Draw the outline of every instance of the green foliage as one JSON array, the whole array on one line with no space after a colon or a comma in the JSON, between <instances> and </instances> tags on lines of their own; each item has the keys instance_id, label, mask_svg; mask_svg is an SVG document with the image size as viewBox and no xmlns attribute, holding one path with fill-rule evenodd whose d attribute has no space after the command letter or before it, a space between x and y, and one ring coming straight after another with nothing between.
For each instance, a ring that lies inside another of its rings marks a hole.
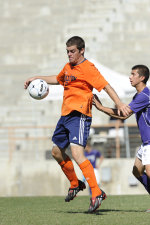
<instances>
[{"instance_id":1,"label":"green foliage","mask_svg":"<svg viewBox=\"0 0 150 225\"><path fill-rule=\"evenodd\" d=\"M105 200L97 211L93 214L88 214L87 210L89 206L89 196L81 196L77 197L72 201L68 203L64 202L64 197L7 197L0 198L0 225L99 225L97 224L106 225L148 225L150 220L150 213L145 212L150 206L149 195L127 195L125 196L110 196Z\"/></svg>"}]
</instances>

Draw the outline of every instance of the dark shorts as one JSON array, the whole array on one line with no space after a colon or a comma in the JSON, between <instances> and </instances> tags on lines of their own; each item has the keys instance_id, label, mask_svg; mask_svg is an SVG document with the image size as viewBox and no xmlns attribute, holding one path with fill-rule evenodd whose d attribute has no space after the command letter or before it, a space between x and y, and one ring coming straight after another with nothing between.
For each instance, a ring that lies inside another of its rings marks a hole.
<instances>
[{"instance_id":1,"label":"dark shorts","mask_svg":"<svg viewBox=\"0 0 150 225\"><path fill-rule=\"evenodd\" d=\"M66 148L71 143L77 144L85 147L86 145L89 134L92 118L85 115L77 111L73 111L73 112L66 116L61 116L60 120L58 122L52 138L52 140L58 147L62 148Z\"/></svg>"}]
</instances>

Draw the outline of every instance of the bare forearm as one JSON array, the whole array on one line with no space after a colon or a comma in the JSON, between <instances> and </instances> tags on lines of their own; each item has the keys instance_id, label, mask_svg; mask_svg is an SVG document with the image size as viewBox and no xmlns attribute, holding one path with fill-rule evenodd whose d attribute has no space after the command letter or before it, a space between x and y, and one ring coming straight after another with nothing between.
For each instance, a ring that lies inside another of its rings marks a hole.
<instances>
[{"instance_id":1,"label":"bare forearm","mask_svg":"<svg viewBox=\"0 0 150 225\"><path fill-rule=\"evenodd\" d=\"M44 80L49 84L58 84L58 82L56 78L58 76L54 75L51 75L53 76L36 76L35 79L40 79Z\"/></svg>"},{"instance_id":2,"label":"bare forearm","mask_svg":"<svg viewBox=\"0 0 150 225\"><path fill-rule=\"evenodd\" d=\"M26 80L24 84L24 88L27 89L28 85L34 80L36 79L40 79L44 80L49 84L59 84L57 80L57 76L55 75L51 75L53 76L35 76L30 78Z\"/></svg>"},{"instance_id":3,"label":"bare forearm","mask_svg":"<svg viewBox=\"0 0 150 225\"><path fill-rule=\"evenodd\" d=\"M109 84L107 85L106 86L104 89L106 92L118 107L121 103L119 96L117 94L113 88L112 88Z\"/></svg>"},{"instance_id":4,"label":"bare forearm","mask_svg":"<svg viewBox=\"0 0 150 225\"><path fill-rule=\"evenodd\" d=\"M110 97L114 102L115 103L118 110L118 114L120 117L120 113L122 113L124 117L125 116L129 116L130 112L130 110L129 106L121 102L121 101L114 89L108 84L104 89Z\"/></svg>"},{"instance_id":5,"label":"bare forearm","mask_svg":"<svg viewBox=\"0 0 150 225\"><path fill-rule=\"evenodd\" d=\"M118 116L117 111L117 109L113 109L108 107L106 107L97 102L96 105L95 105L98 110L110 116Z\"/></svg>"},{"instance_id":6,"label":"bare forearm","mask_svg":"<svg viewBox=\"0 0 150 225\"><path fill-rule=\"evenodd\" d=\"M123 120L127 119L128 117L132 115L132 112L129 112L131 113L127 116L123 116L122 112L121 115L118 115L118 110L116 109L111 108L103 106L103 105L98 102L96 102L96 105L95 105L98 110L112 117Z\"/></svg>"},{"instance_id":7,"label":"bare forearm","mask_svg":"<svg viewBox=\"0 0 150 225\"><path fill-rule=\"evenodd\" d=\"M100 100L97 96L97 94L96 96L94 93L93 98L92 104L100 111L110 116L115 118L124 120L131 116L133 113L133 111L129 108L131 107L127 106L128 108L128 114L126 115L123 114L123 112L118 113L118 109L114 108L111 108L103 106Z\"/></svg>"}]
</instances>

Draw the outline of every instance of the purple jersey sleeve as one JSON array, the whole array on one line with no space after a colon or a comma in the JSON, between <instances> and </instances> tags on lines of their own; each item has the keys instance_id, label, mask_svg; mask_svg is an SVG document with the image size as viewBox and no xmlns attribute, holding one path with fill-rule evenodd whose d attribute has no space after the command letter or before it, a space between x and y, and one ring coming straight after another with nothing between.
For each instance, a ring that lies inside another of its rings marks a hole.
<instances>
[{"instance_id":1,"label":"purple jersey sleeve","mask_svg":"<svg viewBox=\"0 0 150 225\"><path fill-rule=\"evenodd\" d=\"M129 105L133 112L137 113L138 112L146 107L150 104L149 100L149 96L142 92L138 94L136 94L133 98L133 99Z\"/></svg>"}]
</instances>

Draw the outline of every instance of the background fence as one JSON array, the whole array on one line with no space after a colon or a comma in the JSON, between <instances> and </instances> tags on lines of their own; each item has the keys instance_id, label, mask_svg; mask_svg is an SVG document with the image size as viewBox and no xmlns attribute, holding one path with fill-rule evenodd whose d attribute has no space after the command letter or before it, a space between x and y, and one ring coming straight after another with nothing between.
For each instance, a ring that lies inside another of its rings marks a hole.
<instances>
[{"instance_id":1,"label":"background fence","mask_svg":"<svg viewBox=\"0 0 150 225\"><path fill-rule=\"evenodd\" d=\"M47 160L52 158L50 153L52 148L52 143L51 138L55 127L49 126L23 126L17 127L13 127L0 127L0 156L1 160L4 159L8 159L8 161L12 161L19 157L20 159L27 160L32 160L30 159L39 160ZM131 158L135 156L135 152L137 147L139 146L141 142L138 129L136 125L132 124L128 124L124 123L124 124L116 122L116 123L100 126L96 126L92 127L90 135L93 147L101 151L105 158ZM69 154L69 147L68 152Z\"/></svg>"}]
</instances>

